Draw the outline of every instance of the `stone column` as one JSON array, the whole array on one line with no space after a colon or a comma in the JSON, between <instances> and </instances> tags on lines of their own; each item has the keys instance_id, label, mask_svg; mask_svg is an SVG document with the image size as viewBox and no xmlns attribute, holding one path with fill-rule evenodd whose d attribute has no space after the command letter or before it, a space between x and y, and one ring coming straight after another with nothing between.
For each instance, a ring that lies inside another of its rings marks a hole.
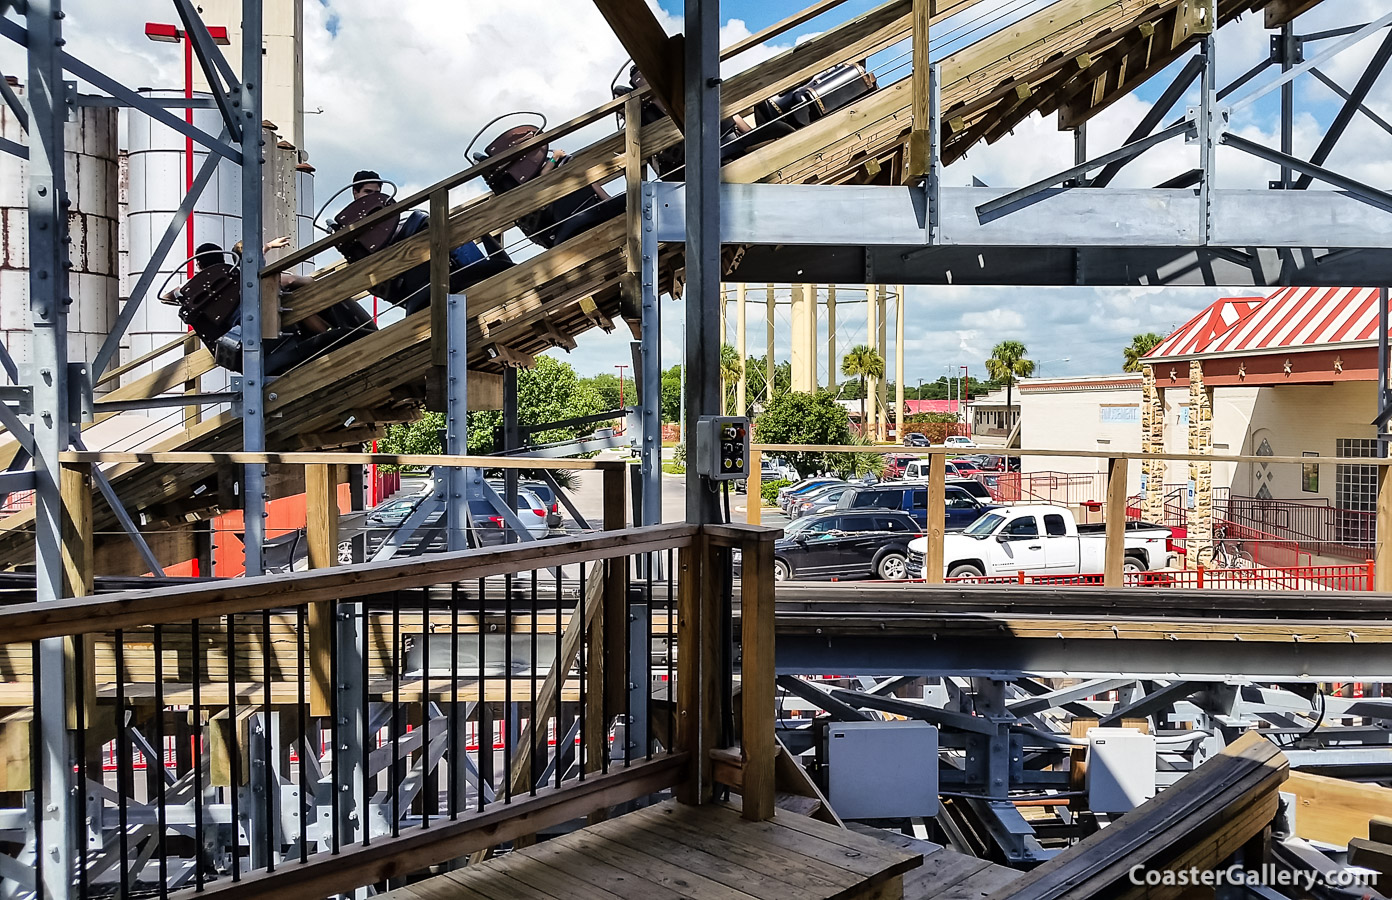
<instances>
[{"instance_id":1,"label":"stone column","mask_svg":"<svg viewBox=\"0 0 1392 900\"><path fill-rule=\"evenodd\" d=\"M1213 515L1212 468L1209 462L1190 462L1189 477L1195 484L1195 509L1190 513L1187 540L1187 566L1200 565L1211 566L1213 558ZM1205 385L1202 363L1194 359L1190 364L1190 396L1188 442L1190 454L1211 455L1213 451L1211 397Z\"/></svg>"},{"instance_id":2,"label":"stone column","mask_svg":"<svg viewBox=\"0 0 1392 900\"><path fill-rule=\"evenodd\" d=\"M1143 453L1163 454L1165 450L1165 420L1163 396L1157 386L1153 366L1145 365L1142 370L1141 449ZM1148 490L1142 505L1142 518L1153 523L1164 523L1164 482L1166 470L1166 462L1158 460L1144 460L1142 467Z\"/></svg>"},{"instance_id":3,"label":"stone column","mask_svg":"<svg viewBox=\"0 0 1392 900\"><path fill-rule=\"evenodd\" d=\"M877 335L876 349L885 366L885 377L877 382L877 407L879 411L876 434L876 440L884 443L887 439L888 413L889 409L888 398L888 380L891 373L890 363L887 353L887 304L888 286L881 286L877 293Z\"/></svg>"}]
</instances>

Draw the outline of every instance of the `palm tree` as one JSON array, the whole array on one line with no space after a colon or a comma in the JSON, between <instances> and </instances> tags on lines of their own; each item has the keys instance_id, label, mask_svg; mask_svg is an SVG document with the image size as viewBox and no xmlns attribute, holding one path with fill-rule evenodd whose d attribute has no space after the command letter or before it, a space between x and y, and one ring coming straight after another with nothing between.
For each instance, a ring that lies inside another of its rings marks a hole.
<instances>
[{"instance_id":1,"label":"palm tree","mask_svg":"<svg viewBox=\"0 0 1392 900\"><path fill-rule=\"evenodd\" d=\"M1124 349L1124 372L1141 372L1143 364L1141 360L1165 339L1162 335L1152 332L1134 335L1130 345Z\"/></svg>"},{"instance_id":2,"label":"palm tree","mask_svg":"<svg viewBox=\"0 0 1392 900\"><path fill-rule=\"evenodd\" d=\"M994 381L1005 380L1007 389L1007 410L1012 406L1012 388L1014 379L1018 377L1030 377L1034 372L1036 363L1024 357L1028 350L1022 342L1010 340L998 343L992 350L992 356L986 360L986 367L990 378Z\"/></svg>"},{"instance_id":3,"label":"palm tree","mask_svg":"<svg viewBox=\"0 0 1392 900\"><path fill-rule=\"evenodd\" d=\"M738 382L744 370L744 364L734 347L729 344L722 344L720 354L720 375L722 386L722 405L728 408L730 386L735 385L734 390L738 390Z\"/></svg>"},{"instance_id":4,"label":"palm tree","mask_svg":"<svg viewBox=\"0 0 1392 900\"><path fill-rule=\"evenodd\" d=\"M871 378L882 378L885 373L885 362L878 352L869 346L861 344L854 347L842 358L841 371L843 375L859 378L860 384L860 421L861 433L865 435L866 421L865 399L867 394L867 380Z\"/></svg>"}]
</instances>

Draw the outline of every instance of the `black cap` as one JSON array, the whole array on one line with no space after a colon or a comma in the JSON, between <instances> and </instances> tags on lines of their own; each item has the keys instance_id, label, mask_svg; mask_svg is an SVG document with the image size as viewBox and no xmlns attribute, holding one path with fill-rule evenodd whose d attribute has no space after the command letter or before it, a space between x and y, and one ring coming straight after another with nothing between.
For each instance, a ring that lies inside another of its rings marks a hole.
<instances>
[{"instance_id":1,"label":"black cap","mask_svg":"<svg viewBox=\"0 0 1392 900\"><path fill-rule=\"evenodd\" d=\"M377 172L369 170L359 170L353 177L353 182L356 184L367 182L381 182L382 178Z\"/></svg>"}]
</instances>

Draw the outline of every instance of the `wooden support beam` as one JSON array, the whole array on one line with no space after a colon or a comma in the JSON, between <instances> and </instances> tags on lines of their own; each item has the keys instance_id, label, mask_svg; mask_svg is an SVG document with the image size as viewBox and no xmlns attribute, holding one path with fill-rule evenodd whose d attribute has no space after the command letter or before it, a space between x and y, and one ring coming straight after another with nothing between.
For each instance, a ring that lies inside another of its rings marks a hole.
<instances>
[{"instance_id":1,"label":"wooden support beam","mask_svg":"<svg viewBox=\"0 0 1392 900\"><path fill-rule=\"evenodd\" d=\"M946 484L946 454L936 453L930 457L928 493L926 555L924 576L928 584L941 584L944 580L946 521L945 492Z\"/></svg>"},{"instance_id":2,"label":"wooden support beam","mask_svg":"<svg viewBox=\"0 0 1392 900\"><path fill-rule=\"evenodd\" d=\"M1124 582L1125 537L1127 492L1127 460L1123 458L1109 459L1105 514L1105 544L1104 587L1121 587Z\"/></svg>"},{"instance_id":3,"label":"wooden support beam","mask_svg":"<svg viewBox=\"0 0 1392 900\"><path fill-rule=\"evenodd\" d=\"M747 480L746 499L746 523L752 525L761 525L762 505L762 451L753 450L750 454L750 472Z\"/></svg>"},{"instance_id":4,"label":"wooden support beam","mask_svg":"<svg viewBox=\"0 0 1392 900\"><path fill-rule=\"evenodd\" d=\"M650 86L654 96L668 112L679 128L683 128L685 107L682 41L682 36L668 37L645 0L595 0L595 4Z\"/></svg>"},{"instance_id":5,"label":"wooden support beam","mask_svg":"<svg viewBox=\"0 0 1392 900\"><path fill-rule=\"evenodd\" d=\"M60 528L64 597L86 597L93 594L94 572L94 543L92 509L93 491L92 465L83 463L62 463L60 469L60 493L62 516ZM76 729L79 724L79 706L81 710L80 722L85 726L92 723L96 708L95 641L89 638L80 640L69 637L65 641L65 655L68 684L79 687L68 692L67 703L68 728ZM27 769L29 755L27 749L23 757Z\"/></svg>"},{"instance_id":6,"label":"wooden support beam","mask_svg":"<svg viewBox=\"0 0 1392 900\"><path fill-rule=\"evenodd\" d=\"M773 817L775 796L775 765L778 749L775 733L775 619L773 565L773 547L778 531L761 531L745 542L742 551L741 600L741 745L743 764L742 816L751 820L764 820Z\"/></svg>"},{"instance_id":7,"label":"wooden support beam","mask_svg":"<svg viewBox=\"0 0 1392 900\"><path fill-rule=\"evenodd\" d=\"M1369 821L1375 817L1392 815L1392 789L1335 778L1294 771L1282 789L1296 796L1295 829L1296 837L1343 846L1356 838L1369 838Z\"/></svg>"},{"instance_id":8,"label":"wooden support beam","mask_svg":"<svg viewBox=\"0 0 1392 900\"><path fill-rule=\"evenodd\" d=\"M931 0L913 0L912 21L912 131L910 135L907 174L908 181L915 181L928 175L930 156L930 123L931 111L929 42L932 7Z\"/></svg>"},{"instance_id":9,"label":"wooden support beam","mask_svg":"<svg viewBox=\"0 0 1392 900\"><path fill-rule=\"evenodd\" d=\"M1269 29L1278 28L1292 21L1301 14L1320 4L1321 0L1269 0L1265 7L1265 17L1264 28Z\"/></svg>"},{"instance_id":10,"label":"wooden support beam","mask_svg":"<svg viewBox=\"0 0 1392 900\"><path fill-rule=\"evenodd\" d=\"M1381 843L1366 839L1354 838L1348 845L1350 864L1375 870L1385 879L1392 880L1392 845Z\"/></svg>"},{"instance_id":11,"label":"wooden support beam","mask_svg":"<svg viewBox=\"0 0 1392 900\"><path fill-rule=\"evenodd\" d=\"M305 466L306 498L306 533L310 569L329 568L337 564L339 510L337 500L337 466L322 463ZM310 715L316 717L332 715L333 686L331 679L333 632L334 626L331 602L321 601L309 604L307 614L310 681L309 692Z\"/></svg>"},{"instance_id":12,"label":"wooden support beam","mask_svg":"<svg viewBox=\"0 0 1392 900\"><path fill-rule=\"evenodd\" d=\"M447 190L438 190L430 195L430 289L431 355L432 366L445 367L448 360L447 298L449 291L450 265L449 229L449 198Z\"/></svg>"}]
</instances>

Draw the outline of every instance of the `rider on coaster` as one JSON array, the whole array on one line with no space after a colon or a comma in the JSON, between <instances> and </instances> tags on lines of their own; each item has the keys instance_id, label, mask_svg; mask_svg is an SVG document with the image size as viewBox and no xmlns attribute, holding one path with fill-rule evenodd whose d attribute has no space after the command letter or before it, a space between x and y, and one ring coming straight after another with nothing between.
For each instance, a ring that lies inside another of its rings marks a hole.
<instances>
[{"instance_id":1,"label":"rider on coaster","mask_svg":"<svg viewBox=\"0 0 1392 900\"><path fill-rule=\"evenodd\" d=\"M515 265L494 235L486 235L477 243L471 241L453 249L450 255L450 292L458 293ZM430 221L428 215L419 211L412 211L369 227L368 233L350 237L336 245L351 264L383 248L424 231ZM337 230L347 227L378 210L394 204L394 199L383 192L384 182L376 171L362 170L355 173L351 189L352 202L333 219L332 227ZM422 310L430 304L430 273L428 264L422 264L372 288L372 293L390 303L402 306L408 314Z\"/></svg>"}]
</instances>

